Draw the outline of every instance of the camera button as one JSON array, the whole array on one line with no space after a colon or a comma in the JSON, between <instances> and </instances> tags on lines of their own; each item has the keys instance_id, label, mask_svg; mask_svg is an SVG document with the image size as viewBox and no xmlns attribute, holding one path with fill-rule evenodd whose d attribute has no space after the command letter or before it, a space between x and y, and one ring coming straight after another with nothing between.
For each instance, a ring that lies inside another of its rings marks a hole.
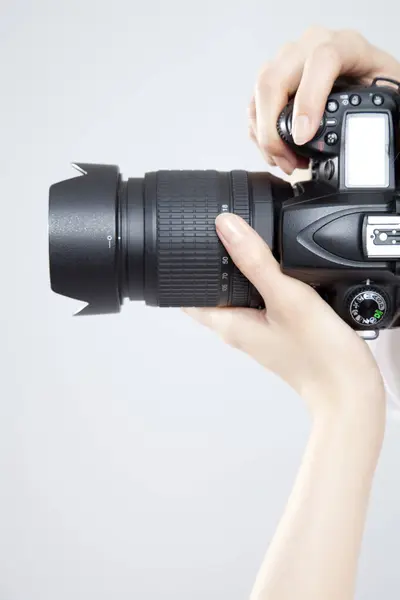
<instances>
[{"instance_id":1,"label":"camera button","mask_svg":"<svg viewBox=\"0 0 400 600\"><path fill-rule=\"evenodd\" d=\"M330 132L325 136L325 140L326 144L331 146L335 145L338 141L338 135L334 132Z\"/></svg>"},{"instance_id":2,"label":"camera button","mask_svg":"<svg viewBox=\"0 0 400 600\"><path fill-rule=\"evenodd\" d=\"M337 119L333 118L331 118L326 120L326 125L329 127L333 127L337 125Z\"/></svg>"},{"instance_id":3,"label":"camera button","mask_svg":"<svg viewBox=\"0 0 400 600\"><path fill-rule=\"evenodd\" d=\"M376 93L373 97L373 102L376 106L380 106L383 105L384 101L384 99L381 95L377 94Z\"/></svg>"},{"instance_id":4,"label":"camera button","mask_svg":"<svg viewBox=\"0 0 400 600\"><path fill-rule=\"evenodd\" d=\"M329 113L333 113L337 111L339 107L339 105L337 101L335 100L330 100L327 104L326 109Z\"/></svg>"},{"instance_id":5,"label":"camera button","mask_svg":"<svg viewBox=\"0 0 400 600\"><path fill-rule=\"evenodd\" d=\"M333 177L335 173L335 166L333 161L332 160L328 160L325 164L324 169L324 173L325 177L327 180L331 180Z\"/></svg>"},{"instance_id":6,"label":"camera button","mask_svg":"<svg viewBox=\"0 0 400 600\"><path fill-rule=\"evenodd\" d=\"M355 94L350 97L350 101L351 105L356 106L358 106L361 102L361 98L359 95Z\"/></svg>"}]
</instances>

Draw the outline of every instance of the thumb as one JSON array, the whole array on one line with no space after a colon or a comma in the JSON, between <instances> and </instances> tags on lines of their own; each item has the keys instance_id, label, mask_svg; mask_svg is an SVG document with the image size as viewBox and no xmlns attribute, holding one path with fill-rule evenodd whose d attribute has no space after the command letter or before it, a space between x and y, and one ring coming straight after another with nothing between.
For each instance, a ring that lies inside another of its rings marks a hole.
<instances>
[{"instance_id":1,"label":"thumb","mask_svg":"<svg viewBox=\"0 0 400 600\"><path fill-rule=\"evenodd\" d=\"M216 219L216 229L221 240L235 264L243 274L256 288L263 298L269 312L279 308L284 294L283 289L286 283L286 278L281 272L279 263L275 259L270 249L260 236L240 217L231 213L222 213Z\"/></svg>"}]
</instances>

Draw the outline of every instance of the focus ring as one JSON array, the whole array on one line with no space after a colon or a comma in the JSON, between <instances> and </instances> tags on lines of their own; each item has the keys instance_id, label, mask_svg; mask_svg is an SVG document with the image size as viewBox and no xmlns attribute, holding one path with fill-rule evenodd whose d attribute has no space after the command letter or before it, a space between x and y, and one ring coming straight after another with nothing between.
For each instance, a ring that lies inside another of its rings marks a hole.
<instances>
[{"instance_id":1,"label":"focus ring","mask_svg":"<svg viewBox=\"0 0 400 600\"><path fill-rule=\"evenodd\" d=\"M218 306L220 301L220 243L215 230L215 220L220 211L219 184L219 174L214 171L158 171L157 176L156 194L157 246L157 285L158 305L174 307L183 306Z\"/></svg>"},{"instance_id":2,"label":"focus ring","mask_svg":"<svg viewBox=\"0 0 400 600\"><path fill-rule=\"evenodd\" d=\"M243 171L231 171L231 178L232 202L234 213L242 218L250 225L249 185L247 172ZM231 298L231 306L248 306L250 285L248 281L235 265L233 268L233 274Z\"/></svg>"}]
</instances>

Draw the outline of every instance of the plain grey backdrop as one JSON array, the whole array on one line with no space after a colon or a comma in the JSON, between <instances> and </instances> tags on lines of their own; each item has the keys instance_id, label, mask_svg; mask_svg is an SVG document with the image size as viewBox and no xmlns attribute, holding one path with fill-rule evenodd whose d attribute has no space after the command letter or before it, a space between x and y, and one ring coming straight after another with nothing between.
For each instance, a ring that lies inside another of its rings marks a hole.
<instances>
[{"instance_id":1,"label":"plain grey backdrop","mask_svg":"<svg viewBox=\"0 0 400 600\"><path fill-rule=\"evenodd\" d=\"M265 164L247 137L246 110L258 69L285 43L296 38L311 24L357 28L377 44L400 56L398 28L399 7L394 0L375 3L358 0L347 2L245 0L159 1L51 0L2 0L0 11L1 346L0 427L0 600L121 600L136 598L143 600L238 600L247 598L261 560L284 507L306 443L309 425L303 404L288 387L190 321L180 310L158 310L131 303L117 316L73 320L76 303L50 293L47 260L47 194L50 183L71 175L70 161L118 163L125 176L142 176L145 171L167 168L265 169ZM358 599L398 599L400 595L400 425L389 420L385 446L377 474L359 572Z\"/></svg>"}]
</instances>

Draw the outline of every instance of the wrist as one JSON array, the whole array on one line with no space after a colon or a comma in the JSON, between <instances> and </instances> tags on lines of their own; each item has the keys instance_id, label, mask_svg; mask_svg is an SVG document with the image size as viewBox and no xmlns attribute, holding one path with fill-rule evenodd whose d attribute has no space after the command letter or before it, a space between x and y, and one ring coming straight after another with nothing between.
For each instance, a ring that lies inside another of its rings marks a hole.
<instances>
[{"instance_id":1,"label":"wrist","mask_svg":"<svg viewBox=\"0 0 400 600\"><path fill-rule=\"evenodd\" d=\"M313 431L316 436L321 438L339 436L342 442L354 448L359 447L362 452L366 452L370 455L379 455L382 445L384 436L386 419L386 402L384 396L378 399L375 397L371 399L366 396L357 398L343 398L341 402L322 407L313 414Z\"/></svg>"},{"instance_id":2,"label":"wrist","mask_svg":"<svg viewBox=\"0 0 400 600\"><path fill-rule=\"evenodd\" d=\"M340 422L345 423L352 427L363 421L368 428L381 425L385 422L386 414L386 397L384 385L381 375L377 367L371 366L370 377L356 377L352 374L348 375L343 374L341 381L337 376L333 386L327 381L314 387L309 386L302 390L301 395L310 409L313 420L317 422Z\"/></svg>"}]
</instances>

